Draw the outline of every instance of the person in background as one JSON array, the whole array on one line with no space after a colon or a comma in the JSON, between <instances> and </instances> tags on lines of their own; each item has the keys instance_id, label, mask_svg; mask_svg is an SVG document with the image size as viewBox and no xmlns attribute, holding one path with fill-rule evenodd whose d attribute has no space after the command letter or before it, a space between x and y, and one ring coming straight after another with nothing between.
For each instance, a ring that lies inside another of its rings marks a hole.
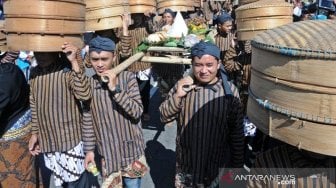
<instances>
[{"instance_id":1,"label":"person in background","mask_svg":"<svg viewBox=\"0 0 336 188\"><path fill-rule=\"evenodd\" d=\"M31 111L29 107L29 87L22 71L13 63L0 63L0 187L22 187L31 188L36 187L37 182L34 165L34 157L29 154L28 144L30 136L31 122Z\"/></svg>"},{"instance_id":2,"label":"person in background","mask_svg":"<svg viewBox=\"0 0 336 188\"><path fill-rule=\"evenodd\" d=\"M151 13L149 12L143 14L132 14L131 17L133 21L131 26L130 24L129 15L123 16L123 28L124 28L122 40L129 41L126 43L122 43L121 49L122 54L126 54L126 56L122 58L125 59L135 54L138 46L150 33L153 33L153 21L151 17ZM150 93L150 80L152 72L150 63L142 62L137 62L129 66L127 70L136 74L137 81L140 88L140 92L143 106L144 107L143 118L144 121L149 121L150 119L149 111Z\"/></svg>"},{"instance_id":3,"label":"person in background","mask_svg":"<svg viewBox=\"0 0 336 188\"><path fill-rule=\"evenodd\" d=\"M207 21L209 27L213 26L214 24L213 22L216 18L221 11L222 13L223 2L219 1L213 1L201 0L203 1L202 3L203 7L202 8L205 18Z\"/></svg>"},{"instance_id":4,"label":"person in background","mask_svg":"<svg viewBox=\"0 0 336 188\"><path fill-rule=\"evenodd\" d=\"M240 82L242 74L241 69L242 69L242 65L241 64L238 60L239 49L237 48L237 44L235 35L232 30L233 24L233 19L229 14L223 13L215 20L216 22L217 28L211 31L209 35L217 46L221 49L220 59L229 75L229 78L234 81L239 90L241 84Z\"/></svg>"},{"instance_id":5,"label":"person in background","mask_svg":"<svg viewBox=\"0 0 336 188\"><path fill-rule=\"evenodd\" d=\"M141 125L141 117L143 110L138 84L134 74L128 71L124 71L117 75L112 70L117 53L115 53L116 47L115 43L111 39L98 36L90 41L89 48L90 62L96 73L90 80L93 96L89 104L87 104L91 117L91 122L84 124L83 131L84 148L86 153L85 162L87 168L91 163L95 163L95 157L94 150L97 145L99 153L103 158L102 165L102 172L103 180L102 187L115 187L140 188L141 183L141 179L147 171L147 164L144 155L144 140ZM103 81L102 77L106 77L108 81L107 83Z\"/></svg>"},{"instance_id":6,"label":"person in background","mask_svg":"<svg viewBox=\"0 0 336 188\"><path fill-rule=\"evenodd\" d=\"M176 14L175 12L174 12L170 9L165 9L165 10L162 16L163 24L163 26L161 28L162 31L168 32L172 26L173 25Z\"/></svg>"},{"instance_id":7,"label":"person in background","mask_svg":"<svg viewBox=\"0 0 336 188\"><path fill-rule=\"evenodd\" d=\"M209 187L218 175L220 168L239 168L243 166L244 154L243 113L238 91L232 82L229 81L225 71L220 62L220 49L215 45L209 42L201 42L191 48L193 75L182 78L177 83L170 91L167 97L160 106L160 115L162 123L168 123L177 120L176 151L176 174L175 185L177 188L188 187Z\"/></svg>"},{"instance_id":8,"label":"person in background","mask_svg":"<svg viewBox=\"0 0 336 188\"><path fill-rule=\"evenodd\" d=\"M45 165L52 173L49 187L89 187L84 167L84 156L81 132L81 128L83 121L82 117L81 102L91 99L91 91L87 78L83 72L84 70L81 64L80 50L68 43L64 43L62 47L62 52L34 52L38 65L31 70L30 89L30 105L32 112L32 120L31 137L29 143L29 149L32 155L36 156L41 153L43 156Z\"/></svg>"},{"instance_id":9,"label":"person in background","mask_svg":"<svg viewBox=\"0 0 336 188\"><path fill-rule=\"evenodd\" d=\"M27 80L29 80L30 74L30 70L32 66L36 66L36 62L35 60L33 51L20 51L19 57L17 58L16 63L23 72Z\"/></svg>"}]
</instances>

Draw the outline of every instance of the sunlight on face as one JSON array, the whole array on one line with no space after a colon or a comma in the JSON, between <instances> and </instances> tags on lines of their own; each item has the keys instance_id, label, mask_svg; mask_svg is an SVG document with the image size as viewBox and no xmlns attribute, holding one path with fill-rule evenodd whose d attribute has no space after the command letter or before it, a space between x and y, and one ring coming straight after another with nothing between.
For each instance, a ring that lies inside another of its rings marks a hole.
<instances>
[{"instance_id":1,"label":"sunlight on face","mask_svg":"<svg viewBox=\"0 0 336 188\"><path fill-rule=\"evenodd\" d=\"M203 55L201 58L197 57L197 56L193 58L193 73L197 81L201 83L202 84L211 84L218 79L216 79L216 78L218 70L220 66L219 62L214 56L208 55Z\"/></svg>"},{"instance_id":2,"label":"sunlight on face","mask_svg":"<svg viewBox=\"0 0 336 188\"><path fill-rule=\"evenodd\" d=\"M112 69L113 63L115 59L114 52L102 51L99 53L95 51L91 51L93 52L90 52L90 61L94 69L98 75L99 75L104 72L108 70Z\"/></svg>"}]
</instances>

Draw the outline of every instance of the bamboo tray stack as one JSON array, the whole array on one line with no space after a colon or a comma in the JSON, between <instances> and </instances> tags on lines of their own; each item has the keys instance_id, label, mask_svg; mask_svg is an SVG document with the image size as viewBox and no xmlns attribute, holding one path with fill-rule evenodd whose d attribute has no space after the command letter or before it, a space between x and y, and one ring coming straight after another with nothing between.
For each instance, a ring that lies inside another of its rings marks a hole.
<instances>
[{"instance_id":1,"label":"bamboo tray stack","mask_svg":"<svg viewBox=\"0 0 336 188\"><path fill-rule=\"evenodd\" d=\"M186 12L190 11L194 11L194 1L192 0L157 0L157 10L159 14L163 14L164 10L168 8L173 10L174 11Z\"/></svg>"},{"instance_id":2,"label":"bamboo tray stack","mask_svg":"<svg viewBox=\"0 0 336 188\"><path fill-rule=\"evenodd\" d=\"M282 0L260 0L255 2L244 5L236 9L236 14L237 28L238 40L244 41L246 40L250 40L257 34L270 29L283 25L287 24L292 22L293 18L293 6L289 3L285 2Z\"/></svg>"},{"instance_id":3,"label":"bamboo tray stack","mask_svg":"<svg viewBox=\"0 0 336 188\"><path fill-rule=\"evenodd\" d=\"M152 9L156 10L156 0L129 0L129 4L130 8L129 7L130 13L145 13L147 11L154 10Z\"/></svg>"},{"instance_id":4,"label":"bamboo tray stack","mask_svg":"<svg viewBox=\"0 0 336 188\"><path fill-rule=\"evenodd\" d=\"M201 0L194 0L194 7L198 8L201 7Z\"/></svg>"},{"instance_id":5,"label":"bamboo tray stack","mask_svg":"<svg viewBox=\"0 0 336 188\"><path fill-rule=\"evenodd\" d=\"M239 5L243 5L251 3L258 1L259 0L239 0Z\"/></svg>"},{"instance_id":6,"label":"bamboo tray stack","mask_svg":"<svg viewBox=\"0 0 336 188\"><path fill-rule=\"evenodd\" d=\"M5 26L8 50L20 50L43 51L60 51L60 47L65 41L70 42L79 47L82 47L83 43L81 34L84 33L85 7L83 0L64 0L60 1L46 0L30 0L28 4L26 0L8 0L4 2L5 17L6 15Z\"/></svg>"},{"instance_id":7,"label":"bamboo tray stack","mask_svg":"<svg viewBox=\"0 0 336 188\"><path fill-rule=\"evenodd\" d=\"M249 118L261 131L277 139L302 149L326 155L336 156L336 79L335 75L336 65L336 47L335 43L336 33L336 21L327 20L325 21L309 21L299 22L282 26L262 33L256 36L252 41L252 71L247 112Z\"/></svg>"},{"instance_id":8,"label":"bamboo tray stack","mask_svg":"<svg viewBox=\"0 0 336 188\"><path fill-rule=\"evenodd\" d=\"M6 36L4 32L4 21L2 21L4 20L0 21L0 52L2 52L7 51Z\"/></svg>"},{"instance_id":9,"label":"bamboo tray stack","mask_svg":"<svg viewBox=\"0 0 336 188\"><path fill-rule=\"evenodd\" d=\"M86 22L85 27L86 31L90 31L103 30L115 28L122 27L122 19L121 15L125 13L125 12L129 13L129 7L128 0L85 0L86 6Z\"/></svg>"}]
</instances>

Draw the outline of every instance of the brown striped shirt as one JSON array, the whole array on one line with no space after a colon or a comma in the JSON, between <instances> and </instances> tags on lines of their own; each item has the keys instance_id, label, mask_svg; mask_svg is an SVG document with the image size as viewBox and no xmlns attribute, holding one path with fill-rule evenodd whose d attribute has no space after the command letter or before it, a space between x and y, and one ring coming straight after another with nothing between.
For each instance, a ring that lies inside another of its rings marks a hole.
<instances>
[{"instance_id":1,"label":"brown striped shirt","mask_svg":"<svg viewBox=\"0 0 336 188\"><path fill-rule=\"evenodd\" d=\"M129 30L129 36L131 36L131 44L130 42L131 53L134 54L135 50L138 46L148 35L148 33L145 27L139 27L141 28L137 28ZM142 62L137 62L128 67L128 71L135 72L142 71L147 69L151 67L151 65L150 63Z\"/></svg>"},{"instance_id":2,"label":"brown striped shirt","mask_svg":"<svg viewBox=\"0 0 336 188\"><path fill-rule=\"evenodd\" d=\"M118 75L118 83L121 89L121 93L113 95L108 89L106 85L99 82L96 75L90 79L93 95L92 100L90 104L90 108L92 116L92 123L85 123L83 129L83 138L85 151L93 151L96 143L97 144L99 153L105 158L107 173L109 174L121 170L139 158L144 154L144 140L141 127L141 116L143 111L143 107L136 78L133 73L124 71ZM90 121L90 118L85 114L86 118Z\"/></svg>"},{"instance_id":3,"label":"brown striped shirt","mask_svg":"<svg viewBox=\"0 0 336 188\"><path fill-rule=\"evenodd\" d=\"M32 133L38 134L40 147L42 152L68 151L70 149L76 146L81 140L81 130L82 116L80 110L80 101L91 99L91 92L87 77L82 74L84 73L76 73L60 65L55 65L47 72L43 72L37 67L32 71L32 75L34 75L30 81L31 92L30 95L30 104L32 111Z\"/></svg>"},{"instance_id":4,"label":"brown striped shirt","mask_svg":"<svg viewBox=\"0 0 336 188\"><path fill-rule=\"evenodd\" d=\"M21 52L16 51L18 52L14 51L8 51L10 52L5 52L5 53L2 58L0 62L1 63L15 63L15 60L19 57L19 53Z\"/></svg>"},{"instance_id":5,"label":"brown striped shirt","mask_svg":"<svg viewBox=\"0 0 336 188\"><path fill-rule=\"evenodd\" d=\"M241 69L241 65L240 64L237 60L237 55L238 55L236 50L235 45L234 39L235 37L233 33L229 33L227 36L223 37L222 35L218 34L215 37L215 44L220 48L221 52L221 60L222 60L226 70L230 73L237 71L238 71Z\"/></svg>"},{"instance_id":6,"label":"brown striped shirt","mask_svg":"<svg viewBox=\"0 0 336 188\"><path fill-rule=\"evenodd\" d=\"M262 172L265 173L264 171L270 168L296 169L297 173L291 175L295 175L295 184L289 185L279 185L277 181L249 181L247 185L252 188L261 187L278 187L276 188L285 187L306 187L313 188L326 187L335 188L336 157L324 156L319 158L315 158L311 156L305 151L300 151L299 149L286 144L272 149L260 154L256 159L255 168L264 169ZM324 173L317 173L323 169L330 169L334 172L328 177L328 174ZM252 169L251 173L254 173L253 168ZM308 169L309 173L305 173ZM307 174L305 175L300 175L298 174Z\"/></svg>"},{"instance_id":7,"label":"brown striped shirt","mask_svg":"<svg viewBox=\"0 0 336 188\"><path fill-rule=\"evenodd\" d=\"M175 101L173 96L176 91L176 86L170 91L167 98L160 106L161 120L165 123L176 120L177 124L176 152L177 156L177 173L181 172L193 175L193 183L202 183L211 182L218 174L220 167L229 165L235 167L241 167L243 163L243 152L244 144L242 107L239 98L238 92L234 85L230 83L233 89L234 97L228 97L224 92L221 79L213 85L199 86L195 89L191 91L180 101ZM230 151L232 157L227 157Z\"/></svg>"},{"instance_id":8,"label":"brown striped shirt","mask_svg":"<svg viewBox=\"0 0 336 188\"><path fill-rule=\"evenodd\" d=\"M234 34L230 32L231 33L228 33L225 37L221 35L218 33L215 37L215 44L220 48L221 52L221 59L224 59L225 53L227 51L231 48L234 47Z\"/></svg>"}]
</instances>

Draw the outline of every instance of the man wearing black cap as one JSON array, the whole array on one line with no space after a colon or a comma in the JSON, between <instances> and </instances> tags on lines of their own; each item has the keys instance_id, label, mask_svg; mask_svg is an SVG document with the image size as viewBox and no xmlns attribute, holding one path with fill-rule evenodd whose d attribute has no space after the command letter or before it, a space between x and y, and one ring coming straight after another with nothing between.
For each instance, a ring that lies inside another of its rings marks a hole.
<instances>
[{"instance_id":1,"label":"man wearing black cap","mask_svg":"<svg viewBox=\"0 0 336 188\"><path fill-rule=\"evenodd\" d=\"M244 144L242 108L237 89L232 83L228 81L227 75L220 62L220 51L218 47L211 43L205 42L200 42L191 49L193 75L181 79L169 93L167 99L160 105L161 121L167 123L176 120L177 124L176 151L177 156L176 175L176 179L175 183L176 187L184 187L209 186L218 175L220 168L227 167L242 167L243 163L243 154Z\"/></svg>"},{"instance_id":2,"label":"man wearing black cap","mask_svg":"<svg viewBox=\"0 0 336 188\"><path fill-rule=\"evenodd\" d=\"M126 187L140 187L141 183L141 178L147 170L146 163L144 156L144 141L141 126L141 116L143 111L143 107L136 78L133 73L125 71L117 75L112 70L116 56L115 51L115 43L110 39L98 36L90 41L89 48L90 61L96 73L90 80L93 95L90 107L92 119L92 123L87 123L83 130L84 148L87 153L85 163L87 167L90 163L94 163L94 150L96 143L103 158L102 166L103 178L103 187L118 187L122 184Z\"/></svg>"},{"instance_id":3,"label":"man wearing black cap","mask_svg":"<svg viewBox=\"0 0 336 188\"><path fill-rule=\"evenodd\" d=\"M226 70L229 74L230 79L234 79L236 85L237 83L238 77L241 76L241 66L239 62L237 60L237 53L238 55L236 48L235 36L233 32L232 31L233 23L233 19L229 14L223 13L217 17L214 21L217 25L217 29L211 32L214 37L213 40L215 44L219 47L221 52L220 59L223 63Z\"/></svg>"}]
</instances>

